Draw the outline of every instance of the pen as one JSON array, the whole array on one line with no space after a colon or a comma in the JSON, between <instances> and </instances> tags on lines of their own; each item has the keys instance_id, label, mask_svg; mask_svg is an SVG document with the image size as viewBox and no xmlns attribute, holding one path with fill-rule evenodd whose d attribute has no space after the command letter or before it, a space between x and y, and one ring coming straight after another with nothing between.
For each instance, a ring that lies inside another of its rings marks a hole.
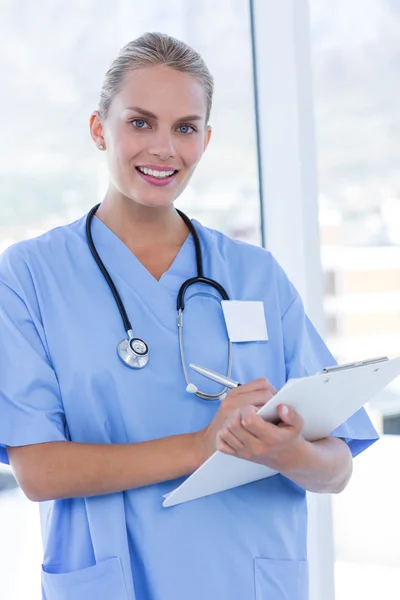
<instances>
[{"instance_id":1,"label":"pen","mask_svg":"<svg viewBox=\"0 0 400 600\"><path fill-rule=\"evenodd\" d=\"M200 374L222 385L231 389L235 388L241 385L240 383L233 380L216 372L200 366L190 363L190 367L195 371Z\"/></svg>"}]
</instances>

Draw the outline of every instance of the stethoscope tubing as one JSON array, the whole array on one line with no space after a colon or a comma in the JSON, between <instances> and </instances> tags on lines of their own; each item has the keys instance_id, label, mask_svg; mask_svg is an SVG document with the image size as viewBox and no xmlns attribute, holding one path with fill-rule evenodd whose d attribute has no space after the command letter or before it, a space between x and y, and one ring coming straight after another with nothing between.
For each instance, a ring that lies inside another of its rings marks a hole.
<instances>
[{"instance_id":1,"label":"stethoscope tubing","mask_svg":"<svg viewBox=\"0 0 400 600\"><path fill-rule=\"evenodd\" d=\"M97 251L91 231L91 224L94 216L100 205L96 204L89 212L86 221L86 232L89 249L97 265L105 279L112 293L120 314L126 332L129 340L122 340L118 345L118 353L122 361L128 366L134 368L141 368L147 364L148 358L148 347L145 341L133 337L133 329L126 310L119 293L100 256ZM210 286L217 290L224 300L229 300L229 296L223 286L213 279L205 277L204 273L201 246L199 237L195 227L189 217L176 208L178 213L187 226L194 242L196 260L197 276L187 280L181 285L177 297L177 305L178 317L177 322L179 333L179 343L182 366L187 386L191 385L188 374L185 358L183 339L183 313L185 305L185 294L189 287L198 283ZM129 360L129 352L135 354L131 344L136 340L143 343L146 348L145 362L143 355L139 356L140 360L135 366L133 360ZM204 400L217 400L229 389L225 387L219 394L208 394L196 389L195 395ZM229 339L228 358L228 370L227 377L230 378L232 366L232 345ZM124 353L120 352L120 346L124 346Z\"/></svg>"}]
</instances>

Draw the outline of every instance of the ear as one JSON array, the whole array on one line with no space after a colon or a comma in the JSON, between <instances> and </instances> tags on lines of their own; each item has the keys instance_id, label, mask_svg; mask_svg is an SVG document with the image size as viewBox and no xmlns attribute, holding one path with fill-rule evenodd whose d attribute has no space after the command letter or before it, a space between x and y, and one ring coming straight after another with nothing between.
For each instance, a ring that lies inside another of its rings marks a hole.
<instances>
[{"instance_id":1,"label":"ear","mask_svg":"<svg viewBox=\"0 0 400 600\"><path fill-rule=\"evenodd\" d=\"M212 130L211 126L208 125L206 129L204 145L204 150L203 150L204 152L207 148L211 138Z\"/></svg>"},{"instance_id":2,"label":"ear","mask_svg":"<svg viewBox=\"0 0 400 600\"><path fill-rule=\"evenodd\" d=\"M103 125L102 120L98 111L97 110L92 113L90 119L90 133L93 140L98 147L105 144L103 133Z\"/></svg>"}]
</instances>

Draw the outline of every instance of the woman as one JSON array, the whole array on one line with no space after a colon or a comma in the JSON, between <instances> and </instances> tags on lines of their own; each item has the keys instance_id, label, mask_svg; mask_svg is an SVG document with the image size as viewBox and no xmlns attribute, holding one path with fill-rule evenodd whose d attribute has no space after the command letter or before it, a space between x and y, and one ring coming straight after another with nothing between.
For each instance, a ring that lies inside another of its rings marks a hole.
<instances>
[{"instance_id":1,"label":"woman","mask_svg":"<svg viewBox=\"0 0 400 600\"><path fill-rule=\"evenodd\" d=\"M42 589L45 600L153 600L256 599L293 600L307 598L306 523L305 491L340 492L351 476L352 458L378 437L363 410L325 439L311 444L301 437L302 419L286 406L280 406L281 425L266 424L255 412L290 378L313 374L334 360L304 313L300 297L271 255L261 248L237 242L176 212L172 203L186 187L211 138L210 117L213 81L201 57L186 45L164 34L147 34L124 47L106 75L98 111L91 116L90 131L98 150L107 153L110 182L104 201L79 221L9 248L0 260L0 426L1 460L10 462L22 489L31 500L40 502L44 550ZM217 450L270 466L282 474L165 510L161 499ZM182 369L176 310L178 293L183 283L199 274L218 282L189 284L180 300L185 315L184 364L194 362L225 374L228 370L228 347L232 355L232 378L248 382L224 396L220 386ZM253 338L229 344L230 323L221 310L222 299L240 300L243 320L249 312L247 301L262 302L261 327L266 323L268 339ZM188 380L203 391L197 397L186 392Z\"/></svg>"}]
</instances>

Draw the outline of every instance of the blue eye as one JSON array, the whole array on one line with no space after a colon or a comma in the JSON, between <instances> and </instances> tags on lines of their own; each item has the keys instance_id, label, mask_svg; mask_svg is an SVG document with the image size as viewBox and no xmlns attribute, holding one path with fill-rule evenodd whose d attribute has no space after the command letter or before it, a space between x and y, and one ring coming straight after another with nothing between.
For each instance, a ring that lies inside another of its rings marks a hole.
<instances>
[{"instance_id":1,"label":"blue eye","mask_svg":"<svg viewBox=\"0 0 400 600\"><path fill-rule=\"evenodd\" d=\"M189 125L182 125L178 128L181 133L186 134L191 133L195 131L194 127L193 127Z\"/></svg>"},{"instance_id":2,"label":"blue eye","mask_svg":"<svg viewBox=\"0 0 400 600\"><path fill-rule=\"evenodd\" d=\"M140 119L134 119L130 122L134 125L135 128L142 129L147 128L145 127L149 125L144 120Z\"/></svg>"}]
</instances>

